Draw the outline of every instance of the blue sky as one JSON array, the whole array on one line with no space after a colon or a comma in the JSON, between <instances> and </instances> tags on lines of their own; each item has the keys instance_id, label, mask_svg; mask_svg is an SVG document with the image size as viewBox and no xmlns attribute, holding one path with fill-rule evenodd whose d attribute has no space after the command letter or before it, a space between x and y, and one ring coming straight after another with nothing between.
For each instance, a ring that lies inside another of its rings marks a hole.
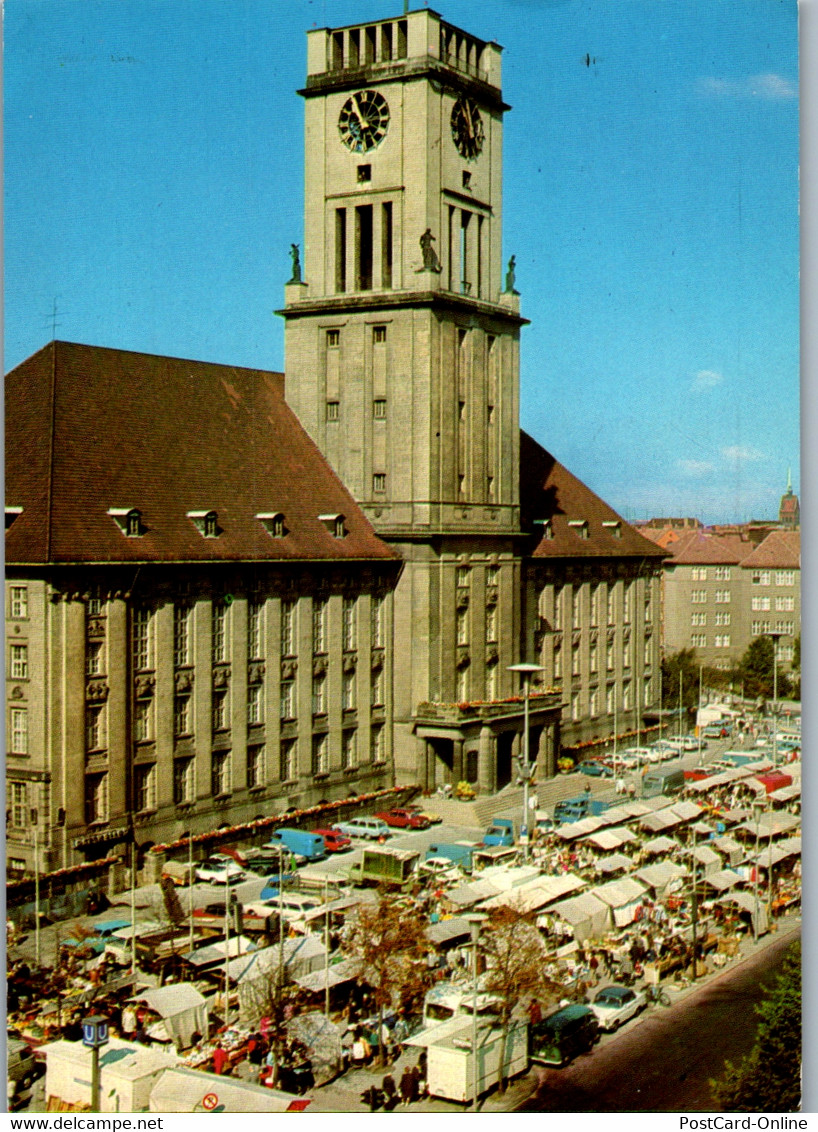
<instances>
[{"instance_id":1,"label":"blue sky","mask_svg":"<svg viewBox=\"0 0 818 1132\"><path fill-rule=\"evenodd\" d=\"M514 252L523 312L532 322L522 335L522 426L627 518L690 513L709 523L775 516L789 466L799 489L797 6L790 0L452 0L434 5L447 20L504 45L503 84L506 101L504 210L506 258ZM305 30L397 14L398 0L5 0L5 368L15 366L52 337L260 368L283 369L283 324L272 312L282 305L290 242L303 242L302 103L295 91L305 80Z\"/></svg>"}]
</instances>

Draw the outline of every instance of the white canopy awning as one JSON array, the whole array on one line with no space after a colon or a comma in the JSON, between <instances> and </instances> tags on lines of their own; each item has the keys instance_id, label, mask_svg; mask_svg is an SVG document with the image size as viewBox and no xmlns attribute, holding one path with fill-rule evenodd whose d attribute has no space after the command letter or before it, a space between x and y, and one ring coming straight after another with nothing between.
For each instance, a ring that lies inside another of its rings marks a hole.
<instances>
[{"instance_id":1,"label":"white canopy awning","mask_svg":"<svg viewBox=\"0 0 818 1132\"><path fill-rule=\"evenodd\" d=\"M637 840L636 835L629 829L621 827L603 829L591 834L583 839L604 850L612 850Z\"/></svg>"},{"instance_id":2,"label":"white canopy awning","mask_svg":"<svg viewBox=\"0 0 818 1132\"><path fill-rule=\"evenodd\" d=\"M611 874L623 869L629 869L633 867L633 859L623 854L614 854L600 859L596 863L596 869L603 874Z\"/></svg>"}]
</instances>

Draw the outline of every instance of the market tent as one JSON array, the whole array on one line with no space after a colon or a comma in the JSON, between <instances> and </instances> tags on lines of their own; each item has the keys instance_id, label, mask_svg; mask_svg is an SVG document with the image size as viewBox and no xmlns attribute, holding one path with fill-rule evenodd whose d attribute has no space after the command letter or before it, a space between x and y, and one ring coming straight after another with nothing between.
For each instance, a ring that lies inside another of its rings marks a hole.
<instances>
[{"instance_id":1,"label":"market tent","mask_svg":"<svg viewBox=\"0 0 818 1132\"><path fill-rule=\"evenodd\" d=\"M636 835L628 829L621 827L601 830L588 836L584 839L604 850L613 850L637 840Z\"/></svg>"},{"instance_id":2,"label":"market tent","mask_svg":"<svg viewBox=\"0 0 818 1132\"><path fill-rule=\"evenodd\" d=\"M171 1040L179 1048L188 1048L192 1043L193 1035L197 1033L206 1039L208 1032L208 1012L204 996L190 983L179 983L143 990L129 1001L143 1003L161 1016L162 1023L149 1027L148 1036L162 1040Z\"/></svg>"},{"instance_id":3,"label":"market tent","mask_svg":"<svg viewBox=\"0 0 818 1132\"><path fill-rule=\"evenodd\" d=\"M580 943L589 938L597 938L603 935L610 925L611 921L610 909L606 903L589 893L583 893L553 905L549 911L566 922L573 930L574 939Z\"/></svg>"},{"instance_id":4,"label":"market tent","mask_svg":"<svg viewBox=\"0 0 818 1132\"><path fill-rule=\"evenodd\" d=\"M527 883L506 893L502 893L490 898L479 905L480 909L491 909L503 905L512 907L524 914L542 908L564 896L585 886L586 881L569 873L552 877L540 875Z\"/></svg>"},{"instance_id":5,"label":"market tent","mask_svg":"<svg viewBox=\"0 0 818 1132\"><path fill-rule=\"evenodd\" d=\"M718 854L708 846L698 846L693 850L692 855L695 861L704 867L704 875L706 876L710 873L715 872L720 870L722 862Z\"/></svg>"},{"instance_id":6,"label":"market tent","mask_svg":"<svg viewBox=\"0 0 818 1132\"><path fill-rule=\"evenodd\" d=\"M333 1079L340 1072L342 1065L342 1046L341 1041L344 1025L337 1025L324 1016L323 1012L314 1011L297 1015L288 1022L287 1027L288 1038L302 1041L308 1048L315 1085L319 1086Z\"/></svg>"},{"instance_id":7,"label":"market tent","mask_svg":"<svg viewBox=\"0 0 818 1132\"><path fill-rule=\"evenodd\" d=\"M786 803L801 797L801 784L795 782L790 785L782 787L772 792L769 796L770 800L777 802Z\"/></svg>"},{"instance_id":8,"label":"market tent","mask_svg":"<svg viewBox=\"0 0 818 1132\"><path fill-rule=\"evenodd\" d=\"M321 969L307 975L299 977L294 980L299 986L311 993L324 992L327 986L332 987L357 979L362 973L362 961L354 956L330 965L329 970Z\"/></svg>"},{"instance_id":9,"label":"market tent","mask_svg":"<svg viewBox=\"0 0 818 1132\"><path fill-rule=\"evenodd\" d=\"M181 1067L167 1070L162 1074L151 1092L149 1111L156 1113L279 1113L312 1109L312 1102L304 1098L240 1081L236 1078L220 1076Z\"/></svg>"},{"instance_id":10,"label":"market tent","mask_svg":"<svg viewBox=\"0 0 818 1132\"><path fill-rule=\"evenodd\" d=\"M708 837L708 838L716 832L710 824L704 821L698 821L689 827L698 836Z\"/></svg>"},{"instance_id":11,"label":"market tent","mask_svg":"<svg viewBox=\"0 0 818 1132\"><path fill-rule=\"evenodd\" d=\"M738 864L745 856L745 850L743 846L731 836L726 835L716 839L711 842L712 846L727 857L728 864L731 866Z\"/></svg>"},{"instance_id":12,"label":"market tent","mask_svg":"<svg viewBox=\"0 0 818 1132\"><path fill-rule=\"evenodd\" d=\"M643 854L653 855L657 855L672 851L674 849L678 848L678 843L670 837L660 835L644 843L641 848Z\"/></svg>"},{"instance_id":13,"label":"market tent","mask_svg":"<svg viewBox=\"0 0 818 1132\"><path fill-rule=\"evenodd\" d=\"M498 886L487 880L480 880L462 884L446 891L443 896L443 900L458 910L472 907L479 901L495 895L500 891Z\"/></svg>"},{"instance_id":14,"label":"market tent","mask_svg":"<svg viewBox=\"0 0 818 1132\"><path fill-rule=\"evenodd\" d=\"M598 886L591 890L591 894L610 906L616 928L623 927L633 922L637 916L637 909L641 904L646 891L643 885L631 877L624 877L602 886Z\"/></svg>"},{"instance_id":15,"label":"market tent","mask_svg":"<svg viewBox=\"0 0 818 1132\"><path fill-rule=\"evenodd\" d=\"M728 904L734 904L750 914L753 924L754 932L758 935L764 934L768 929L766 908L763 900L756 900L752 894L745 892L733 892L720 896L713 903Z\"/></svg>"},{"instance_id":16,"label":"market tent","mask_svg":"<svg viewBox=\"0 0 818 1132\"><path fill-rule=\"evenodd\" d=\"M183 953L182 957L198 971L223 963L226 956L234 957L254 951L256 947L255 943L247 937L241 936L231 936L229 941L219 940L205 946Z\"/></svg>"},{"instance_id":17,"label":"market tent","mask_svg":"<svg viewBox=\"0 0 818 1132\"><path fill-rule=\"evenodd\" d=\"M624 869L631 869L634 863L633 859L623 854L612 854L606 857L601 858L596 862L596 866L597 871L605 875L611 874Z\"/></svg>"},{"instance_id":18,"label":"market tent","mask_svg":"<svg viewBox=\"0 0 818 1132\"><path fill-rule=\"evenodd\" d=\"M684 800L671 806L670 811L683 821L689 821L698 817L703 811L704 807L694 802L688 800Z\"/></svg>"},{"instance_id":19,"label":"market tent","mask_svg":"<svg viewBox=\"0 0 818 1132\"><path fill-rule=\"evenodd\" d=\"M745 878L733 869L724 869L709 874L702 878L704 883L716 889L720 892L727 890L742 882Z\"/></svg>"},{"instance_id":20,"label":"market tent","mask_svg":"<svg viewBox=\"0 0 818 1132\"><path fill-rule=\"evenodd\" d=\"M639 827L652 832L658 832L670 829L682 824L683 819L674 814L669 808L664 810L646 815L639 820Z\"/></svg>"},{"instance_id":21,"label":"market tent","mask_svg":"<svg viewBox=\"0 0 818 1132\"><path fill-rule=\"evenodd\" d=\"M584 818L577 821L564 823L558 828L557 833L564 841L576 840L603 827L607 824L603 816L596 815Z\"/></svg>"},{"instance_id":22,"label":"market tent","mask_svg":"<svg viewBox=\"0 0 818 1132\"><path fill-rule=\"evenodd\" d=\"M454 916L429 925L425 930L426 938L436 946L440 946L452 943L456 940L470 937L470 925L468 920L463 917Z\"/></svg>"},{"instance_id":23,"label":"market tent","mask_svg":"<svg viewBox=\"0 0 818 1132\"><path fill-rule=\"evenodd\" d=\"M764 811L759 815L758 830L758 837L762 839L772 838L792 830L800 826L801 820L799 816L790 814L785 811ZM736 828L736 832L741 831L756 837L756 823L754 819L742 823Z\"/></svg>"},{"instance_id":24,"label":"market tent","mask_svg":"<svg viewBox=\"0 0 818 1132\"><path fill-rule=\"evenodd\" d=\"M786 838L774 844L770 844L756 855L749 857L746 863L751 865L756 864L763 868L767 868L793 856L801 856L801 838Z\"/></svg>"},{"instance_id":25,"label":"market tent","mask_svg":"<svg viewBox=\"0 0 818 1132\"><path fill-rule=\"evenodd\" d=\"M688 874L688 868L668 861L663 861L638 869L635 874L638 879L654 891L658 899L662 896L673 881Z\"/></svg>"}]
</instances>

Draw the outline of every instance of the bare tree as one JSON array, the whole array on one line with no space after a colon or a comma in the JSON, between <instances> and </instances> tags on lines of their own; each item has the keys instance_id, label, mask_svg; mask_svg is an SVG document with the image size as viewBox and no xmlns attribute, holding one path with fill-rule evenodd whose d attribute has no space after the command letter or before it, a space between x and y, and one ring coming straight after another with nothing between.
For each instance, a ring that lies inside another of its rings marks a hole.
<instances>
[{"instance_id":1,"label":"bare tree","mask_svg":"<svg viewBox=\"0 0 818 1132\"><path fill-rule=\"evenodd\" d=\"M484 991L497 997L500 1005L501 1039L500 1059L498 1071L498 1089L501 1093L505 1087L505 1066L507 1041L512 1014L520 1001L525 997L554 998L558 988L544 973L546 948L541 934L532 921L533 917L524 913L510 905L502 905L492 910L481 932L480 947L486 959L487 969L481 981Z\"/></svg>"},{"instance_id":2,"label":"bare tree","mask_svg":"<svg viewBox=\"0 0 818 1132\"><path fill-rule=\"evenodd\" d=\"M379 1065L384 1066L383 1020L385 1008L398 1004L407 1007L423 995L428 984L428 978L424 957L430 948L422 921L409 912L405 901L380 889L376 903L359 906L349 920L349 931L341 946L345 952L362 960L362 978L373 990L378 1012Z\"/></svg>"},{"instance_id":3,"label":"bare tree","mask_svg":"<svg viewBox=\"0 0 818 1132\"><path fill-rule=\"evenodd\" d=\"M245 995L247 1012L257 1021L262 1018L267 1018L272 1057L272 1088L277 1085L281 1059L287 1035L287 1023L290 1017L293 1000L297 997L297 988L291 983L286 966L278 957L271 962L255 977L248 980L239 993Z\"/></svg>"}]
</instances>

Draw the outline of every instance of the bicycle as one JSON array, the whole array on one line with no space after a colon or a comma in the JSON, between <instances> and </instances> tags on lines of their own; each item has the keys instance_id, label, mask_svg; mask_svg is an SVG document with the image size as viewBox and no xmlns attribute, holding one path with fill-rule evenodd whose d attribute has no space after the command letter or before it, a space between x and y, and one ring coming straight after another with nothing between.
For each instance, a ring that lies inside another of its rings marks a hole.
<instances>
[{"instance_id":1,"label":"bicycle","mask_svg":"<svg viewBox=\"0 0 818 1132\"><path fill-rule=\"evenodd\" d=\"M671 1004L671 1000L668 994L662 987L658 985L645 985L646 1004L657 1003L668 1008Z\"/></svg>"}]
</instances>

